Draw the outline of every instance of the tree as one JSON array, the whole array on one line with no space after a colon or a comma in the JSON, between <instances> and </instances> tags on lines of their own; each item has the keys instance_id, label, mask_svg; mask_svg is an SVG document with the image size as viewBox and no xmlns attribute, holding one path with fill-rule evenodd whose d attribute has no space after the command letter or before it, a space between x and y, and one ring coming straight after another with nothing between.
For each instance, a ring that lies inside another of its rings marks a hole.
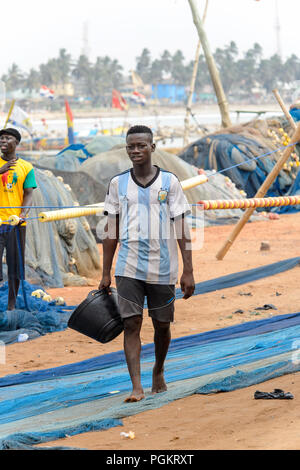
<instances>
[{"instance_id":1,"label":"tree","mask_svg":"<svg viewBox=\"0 0 300 470\"><path fill-rule=\"evenodd\" d=\"M181 50L177 50L172 57L171 71L172 73L172 81L176 84L181 84L188 85L188 81L190 76L189 72L184 64L184 58L183 54Z\"/></svg>"},{"instance_id":2,"label":"tree","mask_svg":"<svg viewBox=\"0 0 300 470\"><path fill-rule=\"evenodd\" d=\"M142 52L141 56L137 57L136 60L136 70L138 74L142 79L145 83L149 83L149 81L151 70L151 60L150 51L146 48L144 48Z\"/></svg>"},{"instance_id":3,"label":"tree","mask_svg":"<svg viewBox=\"0 0 300 470\"><path fill-rule=\"evenodd\" d=\"M88 59L85 55L80 55L71 73L71 74L76 80L80 85L80 94L85 96L89 96L91 87L90 83L92 75L92 70L91 65Z\"/></svg>"},{"instance_id":4,"label":"tree","mask_svg":"<svg viewBox=\"0 0 300 470\"><path fill-rule=\"evenodd\" d=\"M242 85L245 91L246 92L251 93L251 89L257 84L257 74L261 58L262 52L261 46L257 43L255 43L252 49L250 49L245 53L243 58L237 61L236 65L237 73L238 80L236 84L237 88L241 88Z\"/></svg>"},{"instance_id":5,"label":"tree","mask_svg":"<svg viewBox=\"0 0 300 470\"><path fill-rule=\"evenodd\" d=\"M279 82L284 80L285 73L284 71L282 62L280 56L276 54L269 59L265 59L261 60L258 71L258 79L267 92L271 93L273 89L277 87Z\"/></svg>"},{"instance_id":6,"label":"tree","mask_svg":"<svg viewBox=\"0 0 300 470\"><path fill-rule=\"evenodd\" d=\"M228 93L232 87L236 82L238 74L237 73L236 60L238 53L238 49L236 43L232 40L229 45L228 45L223 49L217 48L213 55L220 73L221 78L225 93Z\"/></svg>"},{"instance_id":7,"label":"tree","mask_svg":"<svg viewBox=\"0 0 300 470\"><path fill-rule=\"evenodd\" d=\"M45 64L41 64L40 67L40 75L42 84L47 86L58 85L60 82L60 72L59 65L56 59L51 59Z\"/></svg>"},{"instance_id":8,"label":"tree","mask_svg":"<svg viewBox=\"0 0 300 470\"><path fill-rule=\"evenodd\" d=\"M161 60L160 60L157 59L152 62L150 71L149 76L150 82L154 84L157 84L162 81L163 77L163 70Z\"/></svg>"},{"instance_id":9,"label":"tree","mask_svg":"<svg viewBox=\"0 0 300 470\"><path fill-rule=\"evenodd\" d=\"M164 50L163 54L162 54L159 62L162 69L162 72L164 72L167 74L171 73L172 69L172 56L168 50Z\"/></svg>"},{"instance_id":10,"label":"tree","mask_svg":"<svg viewBox=\"0 0 300 470\"><path fill-rule=\"evenodd\" d=\"M59 56L57 60L57 65L60 71L60 78L61 84L65 85L65 84L69 82L70 77L71 65L71 55L66 53L66 49L62 48L64 49L60 49L59 54Z\"/></svg>"},{"instance_id":11,"label":"tree","mask_svg":"<svg viewBox=\"0 0 300 470\"><path fill-rule=\"evenodd\" d=\"M205 86L211 83L209 73L205 59L204 55L200 54L199 58L197 76L196 80L195 87L196 92L200 92ZM192 67L194 63L190 62L190 67Z\"/></svg>"},{"instance_id":12,"label":"tree","mask_svg":"<svg viewBox=\"0 0 300 470\"><path fill-rule=\"evenodd\" d=\"M33 90L37 90L40 88L41 84L40 76L39 72L32 68L31 68L24 82L24 87L30 91L31 93Z\"/></svg>"},{"instance_id":13,"label":"tree","mask_svg":"<svg viewBox=\"0 0 300 470\"><path fill-rule=\"evenodd\" d=\"M285 62L283 66L283 67L285 71L284 77L284 81L287 83L292 82L290 81L300 80L300 59L294 54L292 54Z\"/></svg>"},{"instance_id":14,"label":"tree","mask_svg":"<svg viewBox=\"0 0 300 470\"><path fill-rule=\"evenodd\" d=\"M11 67L9 69L7 75L3 75L3 81L5 82L7 90L10 91L18 89L22 87L23 87L24 79L24 75L19 68L17 64L13 63Z\"/></svg>"}]
</instances>

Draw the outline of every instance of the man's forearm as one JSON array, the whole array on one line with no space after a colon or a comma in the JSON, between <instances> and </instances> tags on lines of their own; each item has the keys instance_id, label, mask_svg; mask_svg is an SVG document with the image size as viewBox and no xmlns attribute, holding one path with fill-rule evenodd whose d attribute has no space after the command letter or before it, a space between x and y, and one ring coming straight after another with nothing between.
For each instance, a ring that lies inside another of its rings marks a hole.
<instances>
[{"instance_id":1,"label":"man's forearm","mask_svg":"<svg viewBox=\"0 0 300 470\"><path fill-rule=\"evenodd\" d=\"M32 206L33 198L33 192L32 188L27 188L29 189L25 190L24 189L22 206L24 206L24 208L22 208L20 216L21 215L26 216L30 209L28 209Z\"/></svg>"},{"instance_id":2,"label":"man's forearm","mask_svg":"<svg viewBox=\"0 0 300 470\"><path fill-rule=\"evenodd\" d=\"M105 225L104 232L105 236L103 240L103 276L109 276L111 271L114 255L118 244L119 232L119 221L118 216L114 218L109 218L107 224Z\"/></svg>"},{"instance_id":3,"label":"man's forearm","mask_svg":"<svg viewBox=\"0 0 300 470\"><path fill-rule=\"evenodd\" d=\"M193 272L192 256L191 241L190 231L188 226L184 218L180 220L176 221L176 231L178 244L181 252L183 263L183 272L180 281L181 289L183 293L183 299L187 299L193 295L195 288L195 284Z\"/></svg>"},{"instance_id":4,"label":"man's forearm","mask_svg":"<svg viewBox=\"0 0 300 470\"><path fill-rule=\"evenodd\" d=\"M175 226L176 230L177 240L181 253L183 262L183 271L186 272L192 273L193 271L192 256L190 231L188 226L184 218L175 221Z\"/></svg>"},{"instance_id":5,"label":"man's forearm","mask_svg":"<svg viewBox=\"0 0 300 470\"><path fill-rule=\"evenodd\" d=\"M118 241L117 239L113 239L105 238L103 241L103 276L111 275L110 274L113 260L115 252L117 247Z\"/></svg>"},{"instance_id":6,"label":"man's forearm","mask_svg":"<svg viewBox=\"0 0 300 470\"><path fill-rule=\"evenodd\" d=\"M192 254L192 250L187 247L190 243L190 239L187 238L183 235L181 239L178 239L178 244L181 252L183 264L183 272L192 273L193 271Z\"/></svg>"}]
</instances>

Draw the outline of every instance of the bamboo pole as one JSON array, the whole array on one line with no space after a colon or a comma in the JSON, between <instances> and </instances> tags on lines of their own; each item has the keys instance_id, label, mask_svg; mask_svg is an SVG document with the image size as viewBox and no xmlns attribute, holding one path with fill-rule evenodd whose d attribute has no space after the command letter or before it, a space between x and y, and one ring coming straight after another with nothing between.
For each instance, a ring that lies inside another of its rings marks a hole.
<instances>
[{"instance_id":1,"label":"bamboo pole","mask_svg":"<svg viewBox=\"0 0 300 470\"><path fill-rule=\"evenodd\" d=\"M194 64L193 68L193 72L191 81L189 93L187 102L185 119L184 120L184 131L183 146L185 147L189 142L188 135L189 137L189 118L192 100L196 79L198 69L199 57L201 45L201 43L199 39L197 46Z\"/></svg>"},{"instance_id":2,"label":"bamboo pole","mask_svg":"<svg viewBox=\"0 0 300 470\"><path fill-rule=\"evenodd\" d=\"M188 189L190 189L199 185L207 182L208 180L207 176L204 174L200 174L182 181L181 184L182 188L184 191Z\"/></svg>"},{"instance_id":3,"label":"bamboo pole","mask_svg":"<svg viewBox=\"0 0 300 470\"><path fill-rule=\"evenodd\" d=\"M290 114L287 109L277 89L273 89L272 91L280 106L290 124L292 128L292 129L296 130L297 127L295 122Z\"/></svg>"},{"instance_id":4,"label":"bamboo pole","mask_svg":"<svg viewBox=\"0 0 300 470\"><path fill-rule=\"evenodd\" d=\"M7 116L4 126L4 130L5 129L8 123L10 117L12 113L15 103L15 99L13 99L10 106Z\"/></svg>"},{"instance_id":5,"label":"bamboo pole","mask_svg":"<svg viewBox=\"0 0 300 470\"><path fill-rule=\"evenodd\" d=\"M285 149L282 155L273 168L257 192L254 197L257 198L264 197L268 190L271 186L277 177L279 173L290 156L294 148L294 144L298 143L300 139L300 122L291 138L290 146ZM248 208L245 212L233 230L223 246L218 252L216 256L217 259L222 260L227 252L228 251L246 223L254 212L255 208Z\"/></svg>"},{"instance_id":6,"label":"bamboo pole","mask_svg":"<svg viewBox=\"0 0 300 470\"><path fill-rule=\"evenodd\" d=\"M200 17L198 13L197 8L195 4L195 0L188 0L189 2L192 13L194 23L196 27L206 60L209 71L213 85L217 98L222 120L222 126L226 128L232 125L229 113L228 104L222 84L219 73L217 68L212 54L210 48L206 34Z\"/></svg>"},{"instance_id":7,"label":"bamboo pole","mask_svg":"<svg viewBox=\"0 0 300 470\"><path fill-rule=\"evenodd\" d=\"M184 123L184 135L183 144L184 146L188 145L189 141L188 137L189 135L189 117L191 110L192 100L195 87L196 80L198 68L200 51L201 45L201 41L199 40L197 45L193 70L190 87L189 92L186 109L186 113ZM204 25L205 21L207 12L208 4L208 0L206 0L205 8L204 11L202 19L202 22Z\"/></svg>"},{"instance_id":8,"label":"bamboo pole","mask_svg":"<svg viewBox=\"0 0 300 470\"><path fill-rule=\"evenodd\" d=\"M60 209L53 211L43 212L39 213L38 217L41 222L47 222L66 219L70 218L74 218L91 215L96 215L102 213L104 209L104 203L100 203L94 205L82 207L74 208Z\"/></svg>"},{"instance_id":9,"label":"bamboo pole","mask_svg":"<svg viewBox=\"0 0 300 470\"><path fill-rule=\"evenodd\" d=\"M204 210L216 210L241 209L246 209L251 207L258 208L277 207L291 205L296 205L300 204L300 196L283 196L281 197L255 198L237 199L213 200L207 200L199 201L198 204L202 206Z\"/></svg>"}]
</instances>

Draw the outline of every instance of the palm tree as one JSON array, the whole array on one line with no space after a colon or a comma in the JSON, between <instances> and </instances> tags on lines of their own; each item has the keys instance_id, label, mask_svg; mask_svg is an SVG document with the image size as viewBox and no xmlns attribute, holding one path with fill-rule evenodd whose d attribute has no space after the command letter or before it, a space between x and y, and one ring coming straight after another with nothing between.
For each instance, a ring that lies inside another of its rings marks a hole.
<instances>
[{"instance_id":1,"label":"palm tree","mask_svg":"<svg viewBox=\"0 0 300 470\"><path fill-rule=\"evenodd\" d=\"M62 85L64 85L69 82L71 67L71 55L66 53L66 49L62 48L64 49L60 49L59 54L59 56L57 60L58 66L60 70L60 78Z\"/></svg>"},{"instance_id":2,"label":"palm tree","mask_svg":"<svg viewBox=\"0 0 300 470\"><path fill-rule=\"evenodd\" d=\"M26 78L24 83L24 87L28 89L30 92L30 94L33 90L37 90L40 88L41 84L40 76L39 72L32 68L31 68Z\"/></svg>"},{"instance_id":3,"label":"palm tree","mask_svg":"<svg viewBox=\"0 0 300 470\"><path fill-rule=\"evenodd\" d=\"M241 82L250 95L252 89L257 82L257 75L262 54L262 50L261 46L256 42L251 50L250 48L244 55L243 59L240 59L236 64L238 79L239 83L235 85L240 86Z\"/></svg>"},{"instance_id":4,"label":"palm tree","mask_svg":"<svg viewBox=\"0 0 300 470\"><path fill-rule=\"evenodd\" d=\"M285 71L285 82L292 82L290 81L300 80L300 59L294 54L293 54L288 58L287 58L283 66L283 67Z\"/></svg>"},{"instance_id":5,"label":"palm tree","mask_svg":"<svg viewBox=\"0 0 300 470\"><path fill-rule=\"evenodd\" d=\"M157 59L152 62L150 72L150 79L151 83L156 84L157 84L161 81L163 77L162 76L163 70L164 72L162 65L162 61Z\"/></svg>"},{"instance_id":6,"label":"palm tree","mask_svg":"<svg viewBox=\"0 0 300 470\"><path fill-rule=\"evenodd\" d=\"M238 54L238 50L235 42L231 40L230 44L223 49L217 48L213 56L222 78L222 83L224 88L224 92L228 93L231 87L235 84L237 76L237 72L235 60Z\"/></svg>"},{"instance_id":7,"label":"palm tree","mask_svg":"<svg viewBox=\"0 0 300 470\"><path fill-rule=\"evenodd\" d=\"M146 48L144 48L140 56L136 58L136 71L145 83L149 82L150 71L151 67L151 60L150 51Z\"/></svg>"},{"instance_id":8,"label":"palm tree","mask_svg":"<svg viewBox=\"0 0 300 470\"><path fill-rule=\"evenodd\" d=\"M258 72L258 76L259 80L262 85L267 91L269 93L275 88L277 87L280 81L284 81L285 73L283 66L282 61L279 55L275 54L269 59L265 59L261 60Z\"/></svg>"},{"instance_id":9,"label":"palm tree","mask_svg":"<svg viewBox=\"0 0 300 470\"><path fill-rule=\"evenodd\" d=\"M86 78L86 76L90 73L91 69L91 65L88 59L85 55L80 55L80 56L72 71L72 74L75 78L80 79Z\"/></svg>"},{"instance_id":10,"label":"palm tree","mask_svg":"<svg viewBox=\"0 0 300 470\"><path fill-rule=\"evenodd\" d=\"M171 73L172 67L172 57L171 53L167 50L164 50L163 54L161 55L160 62L163 73L164 72L167 74Z\"/></svg>"},{"instance_id":11,"label":"palm tree","mask_svg":"<svg viewBox=\"0 0 300 470\"><path fill-rule=\"evenodd\" d=\"M24 75L19 68L14 62L11 67L10 67L6 76L5 77L5 81L7 89L8 90L15 90L22 87L24 82Z\"/></svg>"},{"instance_id":12,"label":"palm tree","mask_svg":"<svg viewBox=\"0 0 300 470\"><path fill-rule=\"evenodd\" d=\"M187 84L187 72L186 68L184 64L184 58L183 54L181 50L177 50L172 57L172 81L177 84Z\"/></svg>"},{"instance_id":13,"label":"palm tree","mask_svg":"<svg viewBox=\"0 0 300 470\"><path fill-rule=\"evenodd\" d=\"M59 64L57 60L58 59L51 59L45 64L41 64L40 67L40 75L42 84L49 86L56 85L60 84L60 79L61 77Z\"/></svg>"}]
</instances>

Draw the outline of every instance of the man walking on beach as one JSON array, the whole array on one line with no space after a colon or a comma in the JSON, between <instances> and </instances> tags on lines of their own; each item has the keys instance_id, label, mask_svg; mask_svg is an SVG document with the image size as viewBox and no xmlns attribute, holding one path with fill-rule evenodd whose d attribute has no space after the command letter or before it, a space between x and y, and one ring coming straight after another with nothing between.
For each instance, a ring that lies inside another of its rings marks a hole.
<instances>
[{"instance_id":1,"label":"man walking on beach","mask_svg":"<svg viewBox=\"0 0 300 470\"><path fill-rule=\"evenodd\" d=\"M175 175L152 164L152 156L155 146L151 129L145 126L132 126L127 133L126 142L127 153L134 167L111 179L105 201L104 212L108 216L103 243L103 276L98 289L110 288L112 262L119 240L120 244L115 272L120 312L124 326L124 350L132 385L132 394L124 401L135 402L144 398L144 392L141 382L140 359L141 344L140 335L145 297L147 297L147 306L154 328L155 362L152 378L152 393L167 391L164 375L164 364L171 338L170 325L174 318L175 285L177 281L178 271L177 242L181 253L183 262L183 271L180 281L185 300L193 294L195 286L193 272L189 230L184 215L190 211L180 183Z\"/></svg>"},{"instance_id":2,"label":"man walking on beach","mask_svg":"<svg viewBox=\"0 0 300 470\"><path fill-rule=\"evenodd\" d=\"M17 129L11 128L0 129L0 149L1 153L0 160L0 217L2 224L0 227L0 282L3 278L2 267L2 259L4 248L6 249L6 261L8 272L8 310L14 310L21 280L24 275L25 246L26 226L25 218L32 203L32 197L33 189L37 187L33 167L30 163L16 156L16 150L17 146L21 140L21 135ZM8 222L8 218L12 215L17 215L20 219L20 223L16 226L11 226Z\"/></svg>"}]
</instances>

